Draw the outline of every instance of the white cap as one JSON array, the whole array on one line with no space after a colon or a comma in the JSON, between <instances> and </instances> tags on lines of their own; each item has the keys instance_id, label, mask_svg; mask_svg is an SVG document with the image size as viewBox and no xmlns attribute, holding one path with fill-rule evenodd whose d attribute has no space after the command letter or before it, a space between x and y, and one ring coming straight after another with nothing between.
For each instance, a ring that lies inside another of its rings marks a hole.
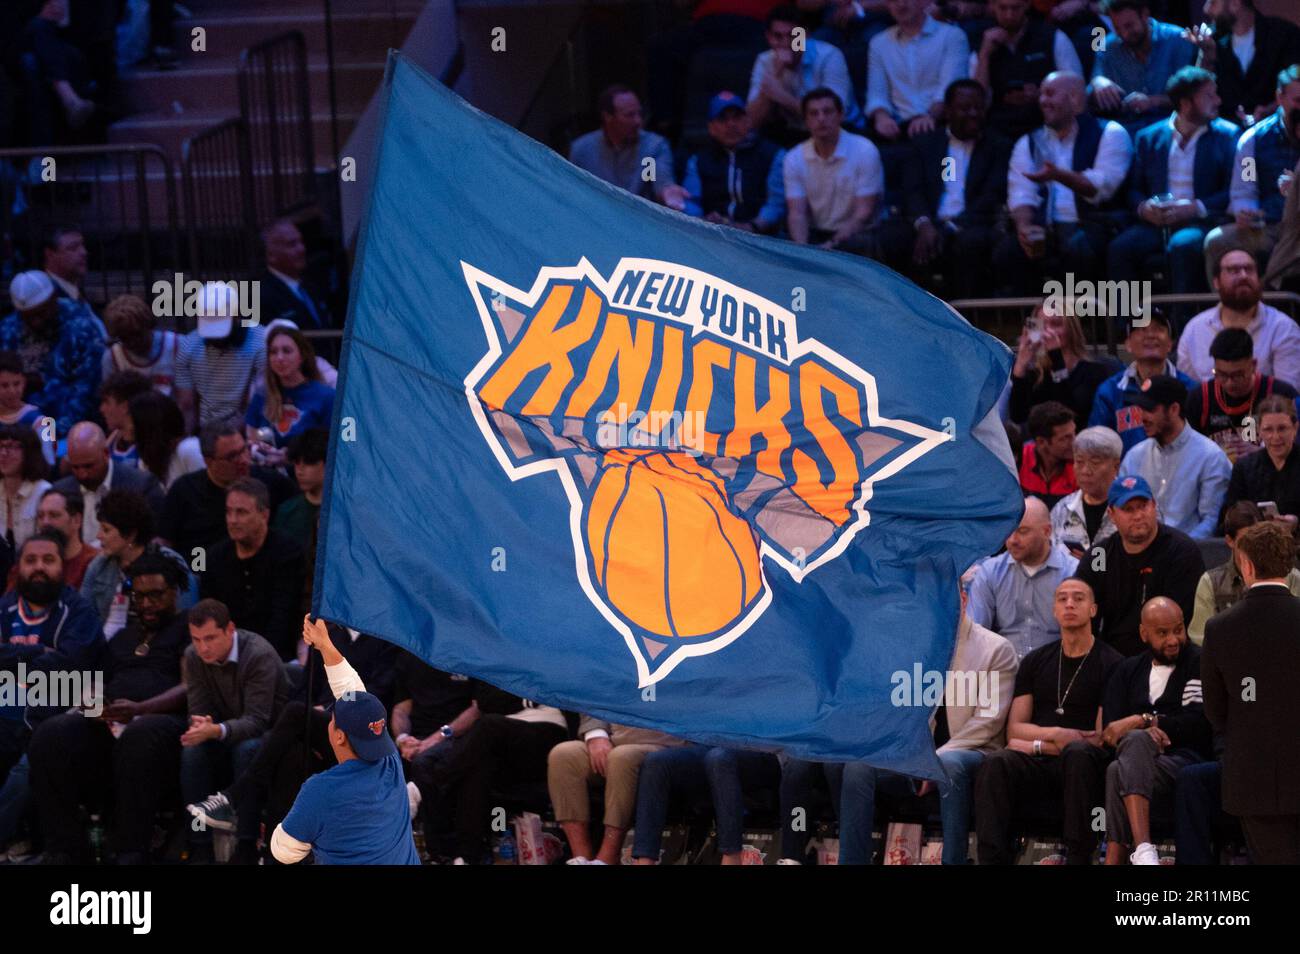
<instances>
[{"instance_id":1,"label":"white cap","mask_svg":"<svg viewBox=\"0 0 1300 954\"><path fill-rule=\"evenodd\" d=\"M210 339L219 339L227 337L231 332L234 317L238 312L238 302L234 292L228 284L220 282L206 282L200 297L200 309L198 317L197 328L200 337Z\"/></svg>"},{"instance_id":2,"label":"white cap","mask_svg":"<svg viewBox=\"0 0 1300 954\"><path fill-rule=\"evenodd\" d=\"M298 325L290 319L284 318L277 318L269 323L266 327L266 331L268 335L275 329L279 327L284 327L295 330L300 330Z\"/></svg>"},{"instance_id":3,"label":"white cap","mask_svg":"<svg viewBox=\"0 0 1300 954\"><path fill-rule=\"evenodd\" d=\"M31 310L47 302L55 293L54 283L44 271L30 270L18 274L12 279L10 287L10 297L16 309L21 312Z\"/></svg>"}]
</instances>

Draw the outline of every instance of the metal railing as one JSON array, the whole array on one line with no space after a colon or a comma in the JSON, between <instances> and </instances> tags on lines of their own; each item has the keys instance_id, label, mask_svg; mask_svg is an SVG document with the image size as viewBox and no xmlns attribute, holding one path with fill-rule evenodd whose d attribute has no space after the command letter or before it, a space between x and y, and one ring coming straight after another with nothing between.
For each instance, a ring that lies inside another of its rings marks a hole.
<instances>
[{"instance_id":1,"label":"metal railing","mask_svg":"<svg viewBox=\"0 0 1300 954\"><path fill-rule=\"evenodd\" d=\"M248 127L242 119L232 117L183 142L181 168L190 271L198 279L237 279L257 271L257 221L251 184L252 178Z\"/></svg>"},{"instance_id":2,"label":"metal railing","mask_svg":"<svg viewBox=\"0 0 1300 954\"><path fill-rule=\"evenodd\" d=\"M91 146L0 149L0 231L5 243L0 299L7 309L9 280L13 272L43 266L42 237L50 228L63 225L80 230L88 250L88 271L83 292L97 309L124 291L147 294L155 279L166 275L179 261L175 184L172 163L160 147L152 144L115 144Z\"/></svg>"},{"instance_id":3,"label":"metal railing","mask_svg":"<svg viewBox=\"0 0 1300 954\"><path fill-rule=\"evenodd\" d=\"M310 94L305 40L299 31L290 31L267 39L241 52L238 78L241 117L247 125L250 147L252 185L256 218L260 223L295 213L317 202Z\"/></svg>"},{"instance_id":4,"label":"metal railing","mask_svg":"<svg viewBox=\"0 0 1300 954\"><path fill-rule=\"evenodd\" d=\"M1043 299L1039 297L1009 297L1001 298L951 300L949 304L973 325L1014 346L1028 315ZM1105 348L1111 355L1118 354L1119 323L1114 317L1095 315L1079 318L1091 345ZM1218 295L1209 293L1157 294L1151 296L1151 304L1167 310L1172 306L1191 313L1213 307L1219 303ZM1264 291L1263 300L1300 322L1300 294L1282 291Z\"/></svg>"}]
</instances>

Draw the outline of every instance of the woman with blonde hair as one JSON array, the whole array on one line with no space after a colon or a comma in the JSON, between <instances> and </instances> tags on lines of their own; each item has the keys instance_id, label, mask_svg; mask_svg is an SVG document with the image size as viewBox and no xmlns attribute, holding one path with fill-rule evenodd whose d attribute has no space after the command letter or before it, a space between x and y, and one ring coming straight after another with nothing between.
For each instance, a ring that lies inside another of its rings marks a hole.
<instances>
[{"instance_id":1,"label":"woman with blonde hair","mask_svg":"<svg viewBox=\"0 0 1300 954\"><path fill-rule=\"evenodd\" d=\"M1100 361L1089 358L1083 329L1073 308L1053 307L1052 299L1047 299L1035 308L1020 336L1012 372L1009 416L1012 421L1023 424L1033 406L1049 401L1058 401L1074 413L1078 428L1085 426L1091 412L1095 394L1100 385L1120 368L1119 363L1110 358Z\"/></svg>"},{"instance_id":2,"label":"woman with blonde hair","mask_svg":"<svg viewBox=\"0 0 1300 954\"><path fill-rule=\"evenodd\" d=\"M274 328L267 334L267 355L264 389L252 398L246 416L249 440L263 445L262 456L267 463L283 464L285 447L291 438L310 429L331 427L334 389L323 383L313 347L308 339L297 329L281 325Z\"/></svg>"}]
</instances>

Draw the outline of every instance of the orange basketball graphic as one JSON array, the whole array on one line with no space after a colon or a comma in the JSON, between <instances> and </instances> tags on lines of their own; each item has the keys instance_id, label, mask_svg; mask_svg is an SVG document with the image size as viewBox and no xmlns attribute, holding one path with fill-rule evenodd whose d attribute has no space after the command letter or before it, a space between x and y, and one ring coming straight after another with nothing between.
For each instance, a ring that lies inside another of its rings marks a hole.
<instances>
[{"instance_id":1,"label":"orange basketball graphic","mask_svg":"<svg viewBox=\"0 0 1300 954\"><path fill-rule=\"evenodd\" d=\"M713 633L734 622L759 594L762 586L758 541L749 524L728 509L726 491L721 479L686 452L618 449L605 452L586 513L585 536L594 571L594 580L614 608L643 630L666 637L693 637Z\"/></svg>"}]
</instances>

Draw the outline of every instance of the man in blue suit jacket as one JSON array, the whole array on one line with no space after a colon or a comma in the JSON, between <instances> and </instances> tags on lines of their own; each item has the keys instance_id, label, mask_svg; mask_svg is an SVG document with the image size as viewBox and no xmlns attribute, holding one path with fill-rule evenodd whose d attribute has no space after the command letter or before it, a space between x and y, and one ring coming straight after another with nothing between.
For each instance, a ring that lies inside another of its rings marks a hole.
<instances>
[{"instance_id":1,"label":"man in blue suit jacket","mask_svg":"<svg viewBox=\"0 0 1300 954\"><path fill-rule=\"evenodd\" d=\"M1171 289L1174 293L1206 291L1202 247L1207 232L1226 221L1238 127L1218 117L1219 102L1214 75L1198 67L1185 67L1172 76L1166 88L1175 110L1171 117L1144 128L1136 136L1136 155L1128 181L1128 203L1140 220L1116 237L1109 247L1109 274L1111 279L1136 281L1143 276L1146 259L1163 252L1169 256Z\"/></svg>"}]
</instances>

